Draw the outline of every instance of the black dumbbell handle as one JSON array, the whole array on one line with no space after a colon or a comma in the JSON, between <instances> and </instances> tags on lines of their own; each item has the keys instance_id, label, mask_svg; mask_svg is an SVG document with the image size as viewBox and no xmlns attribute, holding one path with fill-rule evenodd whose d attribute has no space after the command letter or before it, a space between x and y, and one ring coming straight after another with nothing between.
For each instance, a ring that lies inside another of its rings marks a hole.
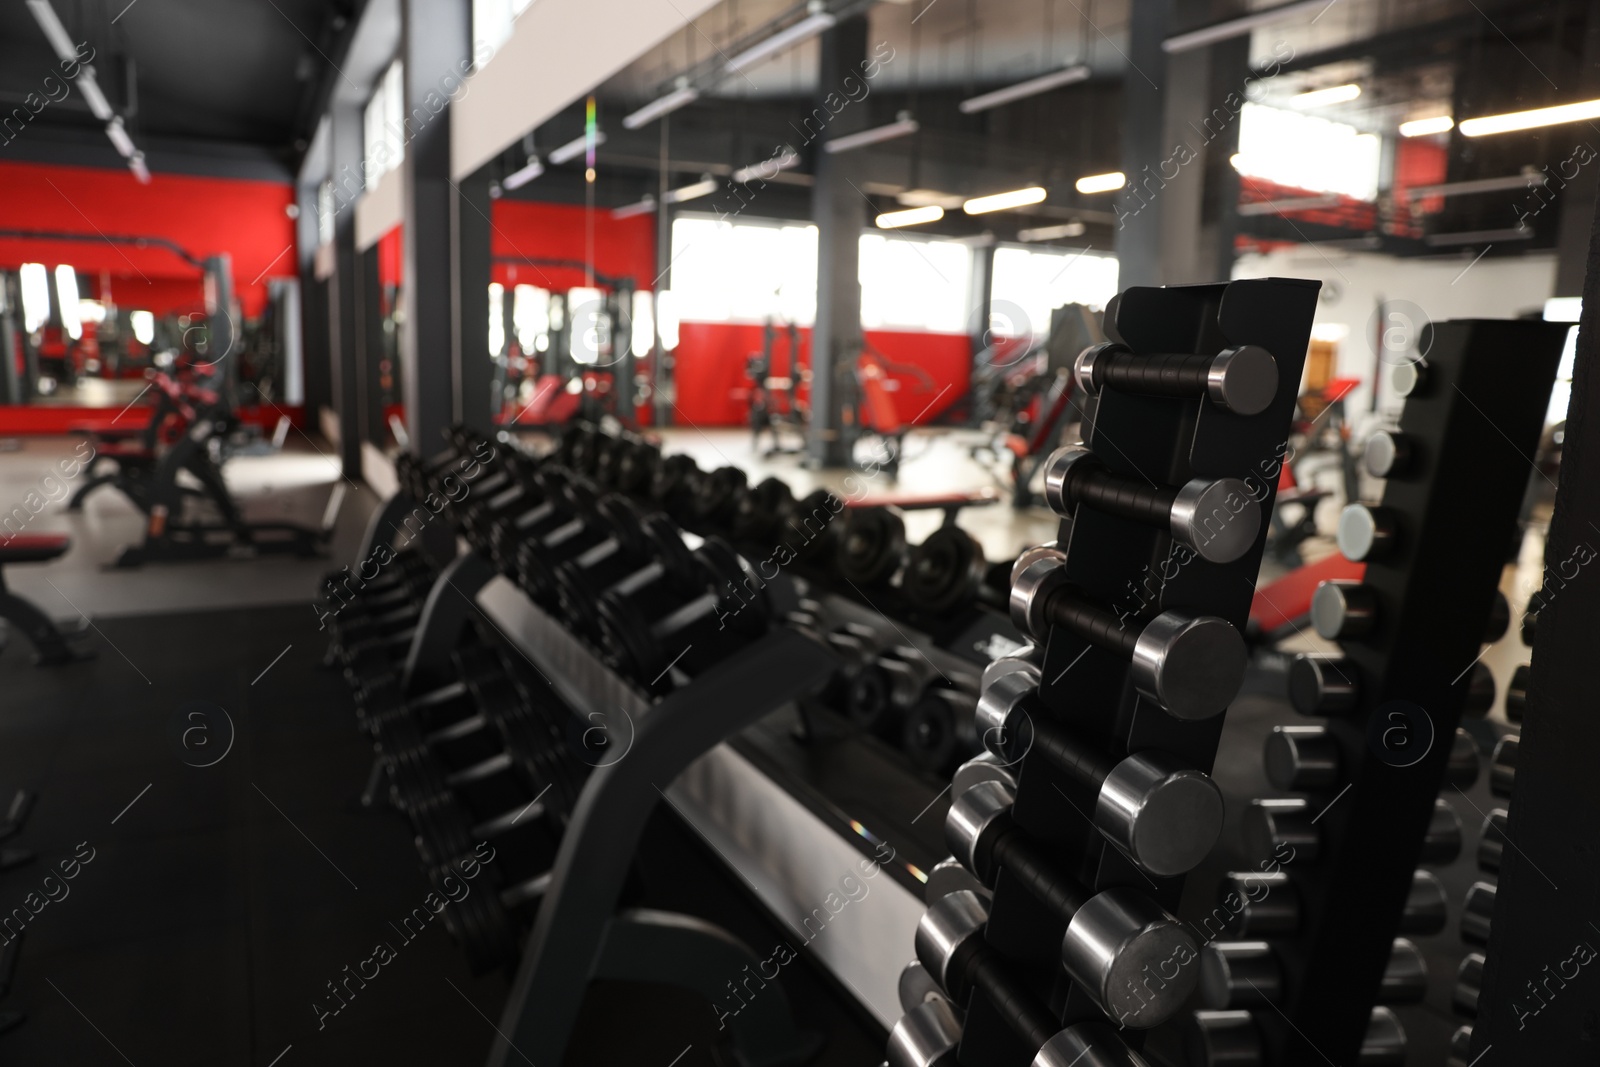
<instances>
[{"instance_id":1,"label":"black dumbbell handle","mask_svg":"<svg viewBox=\"0 0 1600 1067\"><path fill-rule=\"evenodd\" d=\"M1100 469L1088 468L1072 472L1066 491L1068 496L1075 504L1082 503L1105 513L1131 519L1161 528L1167 526L1171 520L1171 512L1178 490L1170 487L1153 487L1122 478Z\"/></svg>"},{"instance_id":2,"label":"black dumbbell handle","mask_svg":"<svg viewBox=\"0 0 1600 1067\"><path fill-rule=\"evenodd\" d=\"M1209 372L1216 357L1212 355L1168 354L1137 356L1127 352L1110 352L1096 371L1098 382L1126 391L1152 395L1183 397L1202 395L1206 392Z\"/></svg>"},{"instance_id":3,"label":"black dumbbell handle","mask_svg":"<svg viewBox=\"0 0 1600 1067\"><path fill-rule=\"evenodd\" d=\"M1143 625L1136 628L1127 626L1114 615L1078 592L1068 588L1062 588L1053 593L1045 606L1045 617L1051 624L1061 626L1092 643L1132 658Z\"/></svg>"},{"instance_id":4,"label":"black dumbbell handle","mask_svg":"<svg viewBox=\"0 0 1600 1067\"><path fill-rule=\"evenodd\" d=\"M1014 978L995 952L984 945L974 953L966 969L967 984L982 990L1000 1015L1031 1048L1041 1048L1060 1028L1059 1023L1031 991Z\"/></svg>"},{"instance_id":5,"label":"black dumbbell handle","mask_svg":"<svg viewBox=\"0 0 1600 1067\"><path fill-rule=\"evenodd\" d=\"M995 863L1020 882L1056 915L1067 922L1089 898L1089 894L1074 880L1064 875L1027 837L1025 833L1009 826L993 846L992 856Z\"/></svg>"},{"instance_id":6,"label":"black dumbbell handle","mask_svg":"<svg viewBox=\"0 0 1600 1067\"><path fill-rule=\"evenodd\" d=\"M1037 716L1029 719L1033 732L1032 746L1045 754L1054 766L1068 773L1076 781L1090 790L1098 790L1117 763L1114 759L1084 746L1053 720Z\"/></svg>"}]
</instances>

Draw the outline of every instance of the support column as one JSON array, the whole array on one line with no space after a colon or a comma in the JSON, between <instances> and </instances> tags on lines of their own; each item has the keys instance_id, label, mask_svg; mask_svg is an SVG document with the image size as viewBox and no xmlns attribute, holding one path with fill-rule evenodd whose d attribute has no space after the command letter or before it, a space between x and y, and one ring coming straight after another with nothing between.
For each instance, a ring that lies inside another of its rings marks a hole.
<instances>
[{"instance_id":1,"label":"support column","mask_svg":"<svg viewBox=\"0 0 1600 1067\"><path fill-rule=\"evenodd\" d=\"M452 351L455 420L486 435L493 430L493 415L497 407L491 397L494 375L488 347L490 309L487 289L491 280L491 216L493 201L489 195L490 180L486 167L459 182L451 197L453 242L451 263L455 344Z\"/></svg>"},{"instance_id":2,"label":"support column","mask_svg":"<svg viewBox=\"0 0 1600 1067\"><path fill-rule=\"evenodd\" d=\"M316 252L320 241L318 218L318 190L315 184L300 186L297 190L298 213L296 228L302 313L301 332L303 355L303 401L307 430L313 432L318 423L318 410L330 402L331 386L328 366L326 301L324 283L317 278L315 267Z\"/></svg>"},{"instance_id":3,"label":"support column","mask_svg":"<svg viewBox=\"0 0 1600 1067\"><path fill-rule=\"evenodd\" d=\"M360 403L362 355L357 338L359 300L354 210L341 210L333 215L333 269L327 284L328 314L328 350L331 373L331 406L337 418L340 433L339 452L345 478L360 478L362 426ZM351 203L360 192L363 134L362 110L358 105L335 101L330 112L330 166L336 197Z\"/></svg>"},{"instance_id":4,"label":"support column","mask_svg":"<svg viewBox=\"0 0 1600 1067\"><path fill-rule=\"evenodd\" d=\"M842 419L843 394L863 343L860 320L859 239L866 225L869 203L860 189L861 160L858 153L828 154L818 144L814 148L813 218L818 228L817 301L811 348L810 420L807 430L807 459L815 468L848 466L853 434L846 434ZM865 127L866 114L861 105L838 107L847 75L859 76L867 55L867 18L863 14L843 20L821 36L817 111L833 115L819 141L829 140Z\"/></svg>"},{"instance_id":5,"label":"support column","mask_svg":"<svg viewBox=\"0 0 1600 1067\"><path fill-rule=\"evenodd\" d=\"M1590 232L1600 194L1600 174L1595 166L1582 166L1560 192L1557 262L1554 296L1582 296L1590 250ZM1600 90L1600 14L1591 8L1587 19L1582 56L1580 85L1574 89L1573 99L1593 99ZM1580 137L1594 151L1600 151L1600 143L1589 137Z\"/></svg>"},{"instance_id":6,"label":"support column","mask_svg":"<svg viewBox=\"0 0 1600 1067\"><path fill-rule=\"evenodd\" d=\"M360 439L382 447L386 440L381 391L379 386L380 366L384 351L382 296L379 272L379 253L377 243L358 253L356 287L358 298L358 398L360 417Z\"/></svg>"},{"instance_id":7,"label":"support column","mask_svg":"<svg viewBox=\"0 0 1600 1067\"><path fill-rule=\"evenodd\" d=\"M455 187L450 174L450 113L442 79L458 76L461 63L471 57L470 5L463 0L400 0L402 21L401 52L404 74L404 128L409 139L401 169L403 208L403 297L406 313L400 348L401 376L408 428L414 450L425 456L443 448L443 434L455 412L453 363L454 327L452 227Z\"/></svg>"},{"instance_id":8,"label":"support column","mask_svg":"<svg viewBox=\"0 0 1600 1067\"><path fill-rule=\"evenodd\" d=\"M1158 168L1165 155L1164 146L1167 61L1160 45L1170 26L1173 0L1132 0L1129 17L1128 67L1123 77L1122 168L1129 184L1115 196L1116 227L1115 248L1119 263L1119 290L1138 285L1159 285L1162 280L1162 218L1167 206Z\"/></svg>"}]
</instances>

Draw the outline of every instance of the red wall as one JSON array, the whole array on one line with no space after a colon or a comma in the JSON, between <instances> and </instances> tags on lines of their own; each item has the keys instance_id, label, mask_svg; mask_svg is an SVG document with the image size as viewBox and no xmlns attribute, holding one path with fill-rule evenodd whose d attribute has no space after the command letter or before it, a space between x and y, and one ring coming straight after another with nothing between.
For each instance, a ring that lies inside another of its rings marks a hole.
<instances>
[{"instance_id":1,"label":"red wall","mask_svg":"<svg viewBox=\"0 0 1600 1067\"><path fill-rule=\"evenodd\" d=\"M87 235L138 235L168 238L198 258L224 252L232 254L235 284L245 315L257 316L264 305L267 279L296 274L295 225L286 212L294 197L288 183L155 174L150 185L140 185L129 171L19 163L0 163L0 228L64 232ZM200 311L199 271L166 249L99 242L0 239L0 265L12 269L24 262L69 263L84 273L109 275L112 298L121 306L161 311Z\"/></svg>"},{"instance_id":2,"label":"red wall","mask_svg":"<svg viewBox=\"0 0 1600 1067\"><path fill-rule=\"evenodd\" d=\"M584 207L502 199L495 201L492 211L492 255L559 259L588 262L590 214ZM649 214L616 221L607 210L596 210L592 214L594 266L601 274L632 277L637 289L649 288L655 275L655 217ZM555 291L585 285L583 270L543 266L523 266L495 263L492 279L506 285L529 284Z\"/></svg>"}]
</instances>

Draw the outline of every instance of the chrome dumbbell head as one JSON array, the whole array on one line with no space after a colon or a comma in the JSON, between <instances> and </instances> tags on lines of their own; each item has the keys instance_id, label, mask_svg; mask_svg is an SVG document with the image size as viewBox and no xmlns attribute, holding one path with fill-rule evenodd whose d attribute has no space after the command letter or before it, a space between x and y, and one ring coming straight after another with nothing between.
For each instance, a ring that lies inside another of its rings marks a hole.
<instances>
[{"instance_id":1,"label":"chrome dumbbell head","mask_svg":"<svg viewBox=\"0 0 1600 1067\"><path fill-rule=\"evenodd\" d=\"M1324 726L1277 726L1265 740L1263 758L1267 777L1275 788L1291 791L1305 791L1330 788L1339 782L1339 749L1337 741Z\"/></svg>"},{"instance_id":2,"label":"chrome dumbbell head","mask_svg":"<svg viewBox=\"0 0 1600 1067\"><path fill-rule=\"evenodd\" d=\"M948 1003L941 997L923 1002L908 1010L891 1030L887 1046L887 1064L891 1067L957 1067L956 1051L962 1035L960 1024Z\"/></svg>"},{"instance_id":3,"label":"chrome dumbbell head","mask_svg":"<svg viewBox=\"0 0 1600 1067\"><path fill-rule=\"evenodd\" d=\"M1391 953L1382 976L1377 996L1378 1002L1388 1004L1420 1002L1426 996L1428 977L1426 962L1414 943L1404 938L1397 938L1393 941Z\"/></svg>"},{"instance_id":4,"label":"chrome dumbbell head","mask_svg":"<svg viewBox=\"0 0 1600 1067\"><path fill-rule=\"evenodd\" d=\"M986 752L997 757L998 762L1009 763L1020 757L1030 742L1032 725L1025 706L1027 700L1037 691L1041 676L1037 667L1025 663L990 680L981 690L974 714L975 730L978 742Z\"/></svg>"},{"instance_id":5,"label":"chrome dumbbell head","mask_svg":"<svg viewBox=\"0 0 1600 1067\"><path fill-rule=\"evenodd\" d=\"M1444 865L1453 862L1460 854L1462 843L1462 831L1460 819L1452 807L1442 799L1436 799L1433 813L1424 842L1419 862L1427 864Z\"/></svg>"},{"instance_id":6,"label":"chrome dumbbell head","mask_svg":"<svg viewBox=\"0 0 1600 1067\"><path fill-rule=\"evenodd\" d=\"M1497 887L1490 882L1478 881L1471 886L1464 900L1460 924L1460 933L1462 940L1470 944L1486 946L1489 941Z\"/></svg>"},{"instance_id":7,"label":"chrome dumbbell head","mask_svg":"<svg viewBox=\"0 0 1600 1067\"><path fill-rule=\"evenodd\" d=\"M1180 1011L1198 983L1198 947L1182 923L1137 891L1118 887L1101 892L1078 908L1067 928L1062 953L1065 970L1111 1019L1124 1026L1141 1029L1162 1024Z\"/></svg>"},{"instance_id":8,"label":"chrome dumbbell head","mask_svg":"<svg viewBox=\"0 0 1600 1067\"><path fill-rule=\"evenodd\" d=\"M1219 1010L1248 1007L1275 1003L1282 995L1282 969L1267 941L1212 941L1202 950L1199 985L1200 1003L1209 1009Z\"/></svg>"},{"instance_id":9,"label":"chrome dumbbell head","mask_svg":"<svg viewBox=\"0 0 1600 1067\"><path fill-rule=\"evenodd\" d=\"M1397 930L1402 934L1431 935L1442 932L1448 920L1448 907L1446 893L1438 878L1428 871L1416 869Z\"/></svg>"},{"instance_id":10,"label":"chrome dumbbell head","mask_svg":"<svg viewBox=\"0 0 1600 1067\"><path fill-rule=\"evenodd\" d=\"M1314 592L1311 604L1311 620L1317 633L1327 640L1340 640L1363 637L1376 629L1378 615L1377 598L1370 588L1357 581L1336 579L1322 582Z\"/></svg>"},{"instance_id":11,"label":"chrome dumbbell head","mask_svg":"<svg viewBox=\"0 0 1600 1067\"><path fill-rule=\"evenodd\" d=\"M1400 522L1397 515L1390 509L1357 503L1346 506L1341 513L1337 527L1336 542L1341 554L1353 561L1380 560L1392 556L1398 547Z\"/></svg>"},{"instance_id":12,"label":"chrome dumbbell head","mask_svg":"<svg viewBox=\"0 0 1600 1067\"><path fill-rule=\"evenodd\" d=\"M940 1000L948 1003L948 999L923 966L920 960L913 959L903 968L898 980L897 991L903 1012L909 1012L928 1000Z\"/></svg>"},{"instance_id":13,"label":"chrome dumbbell head","mask_svg":"<svg viewBox=\"0 0 1600 1067\"><path fill-rule=\"evenodd\" d=\"M929 870L927 881L923 887L924 902L930 905L942 897L955 892L970 891L986 901L993 895L979 880L956 859L952 857L938 862Z\"/></svg>"},{"instance_id":14,"label":"chrome dumbbell head","mask_svg":"<svg viewBox=\"0 0 1600 1067\"><path fill-rule=\"evenodd\" d=\"M1485 958L1484 954L1473 952L1464 957L1458 968L1452 995L1452 1006L1457 1014L1474 1019L1478 1013L1478 1003L1481 987Z\"/></svg>"},{"instance_id":15,"label":"chrome dumbbell head","mask_svg":"<svg viewBox=\"0 0 1600 1067\"><path fill-rule=\"evenodd\" d=\"M1478 779L1480 768L1480 751L1474 738L1463 728L1458 727L1452 739L1452 746L1446 769L1446 783L1460 790L1464 791L1472 787Z\"/></svg>"},{"instance_id":16,"label":"chrome dumbbell head","mask_svg":"<svg viewBox=\"0 0 1600 1067\"><path fill-rule=\"evenodd\" d=\"M1264 861L1275 859L1282 863L1315 861L1320 847L1320 833L1313 820L1315 816L1308 802L1303 798L1254 799L1245 813L1242 832L1247 853L1250 859Z\"/></svg>"},{"instance_id":17,"label":"chrome dumbbell head","mask_svg":"<svg viewBox=\"0 0 1600 1067\"><path fill-rule=\"evenodd\" d=\"M1352 661L1337 655L1307 653L1296 656L1290 663L1288 684L1291 703L1299 714L1309 716L1334 716L1353 710L1359 702L1359 669Z\"/></svg>"},{"instance_id":18,"label":"chrome dumbbell head","mask_svg":"<svg viewBox=\"0 0 1600 1067\"><path fill-rule=\"evenodd\" d=\"M1049 1039L1031 1061L1030 1067L1148 1067L1146 1061L1129 1049L1110 1027L1096 1023L1080 1023L1061 1031Z\"/></svg>"},{"instance_id":19,"label":"chrome dumbbell head","mask_svg":"<svg viewBox=\"0 0 1600 1067\"><path fill-rule=\"evenodd\" d=\"M1204 1010L1193 1013L1185 1037L1188 1067L1261 1067L1264 1061L1260 1035L1250 1010Z\"/></svg>"},{"instance_id":20,"label":"chrome dumbbell head","mask_svg":"<svg viewBox=\"0 0 1600 1067\"><path fill-rule=\"evenodd\" d=\"M963 972L968 958L980 941L987 918L987 908L975 893L959 891L942 897L931 905L919 921L914 938L915 951L918 960L941 989L950 997L964 1002L967 989Z\"/></svg>"},{"instance_id":21,"label":"chrome dumbbell head","mask_svg":"<svg viewBox=\"0 0 1600 1067\"><path fill-rule=\"evenodd\" d=\"M1276 396L1279 382L1277 364L1269 351L1258 345L1233 346L1214 356L1192 355L1136 355L1126 346L1112 341L1086 348L1076 360L1074 369L1078 385L1087 393L1095 396L1107 385L1129 392L1180 397L1207 396L1215 405L1239 415L1254 415L1266 410Z\"/></svg>"},{"instance_id":22,"label":"chrome dumbbell head","mask_svg":"<svg viewBox=\"0 0 1600 1067\"><path fill-rule=\"evenodd\" d=\"M1450 1043L1450 1057L1446 1063L1446 1067L1469 1067L1472 1060L1471 1051L1471 1042L1473 1030L1472 1025L1462 1025L1453 1033Z\"/></svg>"},{"instance_id":23,"label":"chrome dumbbell head","mask_svg":"<svg viewBox=\"0 0 1600 1067\"><path fill-rule=\"evenodd\" d=\"M1403 478L1414 469L1415 449L1411 438L1396 431L1379 431L1369 438L1364 449L1363 460L1368 473L1377 478Z\"/></svg>"},{"instance_id":24,"label":"chrome dumbbell head","mask_svg":"<svg viewBox=\"0 0 1600 1067\"><path fill-rule=\"evenodd\" d=\"M1505 808L1497 808L1490 811L1482 823L1477 858L1480 869L1491 873L1499 870L1505 842L1508 813Z\"/></svg>"},{"instance_id":25,"label":"chrome dumbbell head","mask_svg":"<svg viewBox=\"0 0 1600 1067\"><path fill-rule=\"evenodd\" d=\"M973 757L958 767L952 778L950 793L952 803L973 786L983 781L998 781L1014 792L1016 788L1015 765L993 752L986 750Z\"/></svg>"},{"instance_id":26,"label":"chrome dumbbell head","mask_svg":"<svg viewBox=\"0 0 1600 1067\"><path fill-rule=\"evenodd\" d=\"M1300 902L1291 879L1287 872L1243 871L1226 873L1219 889L1219 903L1217 911L1227 921L1229 933L1242 937L1257 937L1297 932L1300 922Z\"/></svg>"},{"instance_id":27,"label":"chrome dumbbell head","mask_svg":"<svg viewBox=\"0 0 1600 1067\"><path fill-rule=\"evenodd\" d=\"M1095 826L1147 872L1160 876L1175 876L1193 869L1208 855L1221 835L1225 805L1220 791L1210 777L1157 750L1131 755L1116 765L1104 779L1096 802Z\"/></svg>"},{"instance_id":28,"label":"chrome dumbbell head","mask_svg":"<svg viewBox=\"0 0 1600 1067\"><path fill-rule=\"evenodd\" d=\"M1489 784L1492 794L1502 798L1511 798L1515 784L1516 766L1520 740L1519 735L1508 735L1500 739L1495 746L1491 763Z\"/></svg>"},{"instance_id":29,"label":"chrome dumbbell head","mask_svg":"<svg viewBox=\"0 0 1600 1067\"><path fill-rule=\"evenodd\" d=\"M1357 1067L1405 1067L1407 1042L1405 1031L1396 1016L1388 1008L1380 1006L1372 1009L1369 1026L1361 1044L1356 1061Z\"/></svg>"}]
</instances>

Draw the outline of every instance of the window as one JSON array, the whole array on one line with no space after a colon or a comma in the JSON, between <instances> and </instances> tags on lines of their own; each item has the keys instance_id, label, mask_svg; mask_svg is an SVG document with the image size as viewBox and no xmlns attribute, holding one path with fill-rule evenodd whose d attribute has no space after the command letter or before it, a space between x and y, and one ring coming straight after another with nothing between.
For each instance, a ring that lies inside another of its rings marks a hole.
<instances>
[{"instance_id":1,"label":"window","mask_svg":"<svg viewBox=\"0 0 1600 1067\"><path fill-rule=\"evenodd\" d=\"M488 342L488 350L491 357L499 357L504 351L506 343L504 308L504 288L501 283L491 282L488 287L489 303Z\"/></svg>"},{"instance_id":2,"label":"window","mask_svg":"<svg viewBox=\"0 0 1600 1067\"><path fill-rule=\"evenodd\" d=\"M129 316L130 325L136 339L140 344L149 345L154 341L154 314L147 310L133 310Z\"/></svg>"},{"instance_id":3,"label":"window","mask_svg":"<svg viewBox=\"0 0 1600 1067\"><path fill-rule=\"evenodd\" d=\"M398 168L404 159L405 147L403 63L397 58L389 66L377 84L363 114L365 188L372 189L383 174Z\"/></svg>"},{"instance_id":4,"label":"window","mask_svg":"<svg viewBox=\"0 0 1600 1067\"><path fill-rule=\"evenodd\" d=\"M547 290L526 284L519 284L513 289L512 318L513 330L522 351L526 354L546 351L549 347L550 315L550 294Z\"/></svg>"},{"instance_id":5,"label":"window","mask_svg":"<svg viewBox=\"0 0 1600 1067\"><path fill-rule=\"evenodd\" d=\"M1234 162L1240 173L1303 190L1340 194L1364 201L1376 200L1381 147L1378 135L1360 133L1355 127L1313 116L1246 102L1241 112L1239 150Z\"/></svg>"},{"instance_id":6,"label":"window","mask_svg":"<svg viewBox=\"0 0 1600 1067\"><path fill-rule=\"evenodd\" d=\"M967 332L969 285L972 252L968 246L959 242L865 234L860 239L859 270L862 326L866 329L898 329L960 334Z\"/></svg>"},{"instance_id":7,"label":"window","mask_svg":"<svg viewBox=\"0 0 1600 1067\"><path fill-rule=\"evenodd\" d=\"M810 225L753 222L725 223L710 217L686 215L674 219L672 229L672 282L677 318L687 321L724 322L762 322L772 316L809 327L815 318L817 229Z\"/></svg>"},{"instance_id":8,"label":"window","mask_svg":"<svg viewBox=\"0 0 1600 1067\"><path fill-rule=\"evenodd\" d=\"M814 323L817 285L817 228L811 225L745 220L733 224L705 216L683 215L674 220L672 234L672 288L678 316L687 321L760 323L772 318L808 327ZM971 253L961 242L886 236L871 232L861 236L859 269L863 328L966 333Z\"/></svg>"},{"instance_id":9,"label":"window","mask_svg":"<svg viewBox=\"0 0 1600 1067\"><path fill-rule=\"evenodd\" d=\"M481 45L487 45L490 51L497 51L511 35L515 21L531 4L533 0L473 0L472 12L473 20L474 55Z\"/></svg>"},{"instance_id":10,"label":"window","mask_svg":"<svg viewBox=\"0 0 1600 1067\"><path fill-rule=\"evenodd\" d=\"M1101 310L1117 290L1119 264L1115 257L1083 251L1037 251L1004 245L995 250L991 291L991 329L999 336L1043 341L1049 334L1052 310L1067 303L1077 303Z\"/></svg>"},{"instance_id":11,"label":"window","mask_svg":"<svg viewBox=\"0 0 1600 1067\"><path fill-rule=\"evenodd\" d=\"M20 280L25 332L32 333L40 328L48 321L50 308L49 273L42 263L24 263L20 269Z\"/></svg>"},{"instance_id":12,"label":"window","mask_svg":"<svg viewBox=\"0 0 1600 1067\"><path fill-rule=\"evenodd\" d=\"M82 336L82 326L79 309L79 293L75 269L69 265L58 265L55 272L55 277L59 311L63 328L70 337L77 339Z\"/></svg>"}]
</instances>

